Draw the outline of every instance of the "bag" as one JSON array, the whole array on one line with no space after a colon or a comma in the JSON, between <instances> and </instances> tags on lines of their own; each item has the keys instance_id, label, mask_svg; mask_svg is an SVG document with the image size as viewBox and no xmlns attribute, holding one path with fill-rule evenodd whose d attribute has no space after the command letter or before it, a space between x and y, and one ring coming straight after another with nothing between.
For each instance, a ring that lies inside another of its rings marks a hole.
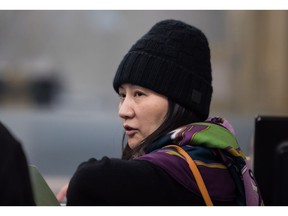
<instances>
[{"instance_id":1,"label":"bag","mask_svg":"<svg viewBox=\"0 0 288 216\"><path fill-rule=\"evenodd\" d=\"M208 206L213 206L213 203L211 199L205 184L201 175L193 159L188 155L186 151L181 148L180 146L174 145L169 145L165 147L172 147L176 149L186 160L195 178L195 179L205 203Z\"/></svg>"}]
</instances>

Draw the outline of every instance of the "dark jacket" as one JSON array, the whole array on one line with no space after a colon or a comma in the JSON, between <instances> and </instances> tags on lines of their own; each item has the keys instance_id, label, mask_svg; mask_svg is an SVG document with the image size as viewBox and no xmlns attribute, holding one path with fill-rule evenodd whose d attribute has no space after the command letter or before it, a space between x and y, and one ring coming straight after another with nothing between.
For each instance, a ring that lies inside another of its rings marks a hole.
<instances>
[{"instance_id":1,"label":"dark jacket","mask_svg":"<svg viewBox=\"0 0 288 216\"><path fill-rule=\"evenodd\" d=\"M12 135L3 124L0 123L0 184L1 188L0 197L0 206L30 206L35 204L34 202L32 188L31 186L26 157L23 150L21 145Z\"/></svg>"},{"instance_id":2,"label":"dark jacket","mask_svg":"<svg viewBox=\"0 0 288 216\"><path fill-rule=\"evenodd\" d=\"M190 191L176 181L166 172L162 168L147 161L141 160L130 160L112 159L105 157L100 160L92 159L81 164L71 180L69 186L67 194L67 205L106 206L172 206L205 205L202 197ZM235 205L233 200L225 202L214 200L214 205Z\"/></svg>"}]
</instances>

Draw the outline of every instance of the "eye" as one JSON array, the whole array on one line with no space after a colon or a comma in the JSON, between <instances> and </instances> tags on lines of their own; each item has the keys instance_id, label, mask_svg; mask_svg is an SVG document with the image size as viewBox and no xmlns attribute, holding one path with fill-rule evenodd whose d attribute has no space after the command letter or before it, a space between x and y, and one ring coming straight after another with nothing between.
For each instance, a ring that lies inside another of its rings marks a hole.
<instances>
[{"instance_id":1,"label":"eye","mask_svg":"<svg viewBox=\"0 0 288 216\"><path fill-rule=\"evenodd\" d=\"M146 95L144 93L140 91L136 91L134 94L135 97L140 97Z\"/></svg>"},{"instance_id":2,"label":"eye","mask_svg":"<svg viewBox=\"0 0 288 216\"><path fill-rule=\"evenodd\" d=\"M121 92L119 92L119 95L118 93L120 100L124 100L126 96L126 94Z\"/></svg>"}]
</instances>

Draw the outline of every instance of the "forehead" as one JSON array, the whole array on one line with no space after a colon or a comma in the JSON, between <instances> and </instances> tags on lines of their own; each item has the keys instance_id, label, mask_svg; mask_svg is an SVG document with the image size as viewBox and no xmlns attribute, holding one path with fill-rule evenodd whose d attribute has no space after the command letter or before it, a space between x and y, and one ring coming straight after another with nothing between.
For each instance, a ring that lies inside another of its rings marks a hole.
<instances>
[{"instance_id":1,"label":"forehead","mask_svg":"<svg viewBox=\"0 0 288 216\"><path fill-rule=\"evenodd\" d=\"M152 91L144 87L138 85L128 84L122 84L119 88L120 91L121 89L124 90L132 89L130 90L137 89L141 89L149 91Z\"/></svg>"}]
</instances>

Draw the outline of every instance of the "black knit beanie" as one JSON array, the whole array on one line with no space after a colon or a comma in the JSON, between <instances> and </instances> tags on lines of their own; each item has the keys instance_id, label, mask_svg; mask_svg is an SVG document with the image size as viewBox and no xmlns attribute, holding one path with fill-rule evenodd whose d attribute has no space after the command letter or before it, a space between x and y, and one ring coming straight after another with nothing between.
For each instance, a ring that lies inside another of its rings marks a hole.
<instances>
[{"instance_id":1,"label":"black knit beanie","mask_svg":"<svg viewBox=\"0 0 288 216\"><path fill-rule=\"evenodd\" d=\"M155 24L145 35L136 42L125 56L119 66L113 81L113 87L117 93L121 85L127 83L141 86L152 90L167 97L171 100L179 104L198 115L204 120L208 117L212 93L212 81L209 44L206 37L200 30L181 21L173 20L165 20Z\"/></svg>"}]
</instances>

